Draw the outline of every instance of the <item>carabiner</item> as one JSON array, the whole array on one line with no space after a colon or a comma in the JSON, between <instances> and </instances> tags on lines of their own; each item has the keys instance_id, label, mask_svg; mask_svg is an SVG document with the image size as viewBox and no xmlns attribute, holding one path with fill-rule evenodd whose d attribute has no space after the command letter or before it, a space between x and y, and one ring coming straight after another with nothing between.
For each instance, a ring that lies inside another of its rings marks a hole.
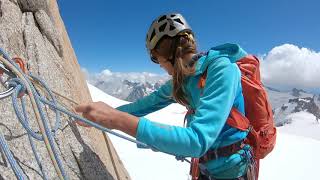
<instances>
[{"instance_id":1,"label":"carabiner","mask_svg":"<svg viewBox=\"0 0 320 180\"><path fill-rule=\"evenodd\" d=\"M14 88L12 87L9 88L9 89L3 92L0 92L0 100L3 99L7 98L7 97L11 96L11 95L13 92Z\"/></svg>"},{"instance_id":2,"label":"carabiner","mask_svg":"<svg viewBox=\"0 0 320 180\"><path fill-rule=\"evenodd\" d=\"M6 83L3 79L3 74L4 73L0 72L0 84L2 84L2 86L9 89L2 92L0 92L0 100L8 97L13 93L14 87L12 87L8 88L8 87L7 82ZM0 70L1 72L1 67Z\"/></svg>"},{"instance_id":3,"label":"carabiner","mask_svg":"<svg viewBox=\"0 0 320 180\"><path fill-rule=\"evenodd\" d=\"M8 85L6 83L9 79L14 78L17 76L9 70L8 70L4 64L0 62L0 84L2 84L5 88L9 88L3 92L0 92L0 99L3 99L9 97L13 92L14 88L12 87L8 87ZM12 60L19 66L23 73L27 73L28 68L27 67L25 61L21 58L17 57ZM5 73L7 75L7 79L5 80L3 79Z\"/></svg>"},{"instance_id":4,"label":"carabiner","mask_svg":"<svg viewBox=\"0 0 320 180\"><path fill-rule=\"evenodd\" d=\"M11 73L0 61L0 84L2 84L6 89L7 87L6 83L3 79L3 74L7 74L10 77L12 77L13 73ZM3 99L8 97L11 96L12 92L13 93L14 88L12 87L10 87L10 88L2 92L0 92L0 99Z\"/></svg>"}]
</instances>

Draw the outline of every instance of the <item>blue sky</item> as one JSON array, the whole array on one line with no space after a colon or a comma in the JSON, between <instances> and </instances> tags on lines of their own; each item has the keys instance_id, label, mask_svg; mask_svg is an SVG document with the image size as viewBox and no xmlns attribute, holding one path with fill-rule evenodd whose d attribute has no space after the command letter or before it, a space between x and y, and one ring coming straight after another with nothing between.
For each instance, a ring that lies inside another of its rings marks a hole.
<instances>
[{"instance_id":1,"label":"blue sky","mask_svg":"<svg viewBox=\"0 0 320 180\"><path fill-rule=\"evenodd\" d=\"M216 1L212 0L200 1L194 1L168 0L146 1L129 1L119 0L115 1L97 0L86 1L82 0L58 0L61 15L63 19L73 46L81 66L91 72L99 72L105 69L108 69L114 72L142 72L165 73L160 67L150 61L145 46L145 36L150 24L155 18L164 13L173 12L179 12L183 14L189 23L195 33L198 44L200 50L204 51L213 46L228 42L234 42L240 44L246 51L256 54L264 54L269 52L273 47L288 43L318 51L320 50L320 25L319 21L320 13L320 1L314 0L297 1L293 0L234 0Z\"/></svg>"}]
</instances>

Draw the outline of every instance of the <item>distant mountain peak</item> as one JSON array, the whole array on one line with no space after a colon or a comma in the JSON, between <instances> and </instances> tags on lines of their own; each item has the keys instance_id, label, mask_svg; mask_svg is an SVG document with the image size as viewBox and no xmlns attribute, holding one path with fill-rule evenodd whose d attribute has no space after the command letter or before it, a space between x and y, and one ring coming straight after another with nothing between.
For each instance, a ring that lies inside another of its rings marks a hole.
<instances>
[{"instance_id":1,"label":"distant mountain peak","mask_svg":"<svg viewBox=\"0 0 320 180\"><path fill-rule=\"evenodd\" d=\"M127 80L123 80L123 84L127 85L132 87L137 86L142 83L136 82L135 82Z\"/></svg>"},{"instance_id":2,"label":"distant mountain peak","mask_svg":"<svg viewBox=\"0 0 320 180\"><path fill-rule=\"evenodd\" d=\"M162 75L158 75L150 73L142 72L144 73L121 73L117 72L113 73L108 73L110 71L105 71L106 73L101 73L89 75L88 78L89 83L102 90L110 95L118 98L124 100L130 101L132 102L143 97L160 88L160 86L166 82L170 77ZM109 74L106 77L105 74Z\"/></svg>"},{"instance_id":3,"label":"distant mountain peak","mask_svg":"<svg viewBox=\"0 0 320 180\"><path fill-rule=\"evenodd\" d=\"M301 89L293 88L291 92L292 95L296 97L300 97L301 95L301 93L305 93L307 92Z\"/></svg>"},{"instance_id":4,"label":"distant mountain peak","mask_svg":"<svg viewBox=\"0 0 320 180\"><path fill-rule=\"evenodd\" d=\"M304 111L310 113L315 116L317 121L320 119L320 110L319 106L315 101L315 96L312 97L296 98L289 99L288 102L279 107L274 110L274 115L276 126L282 126L285 124L289 124L291 123L291 119L289 118L288 120L287 116L293 113L301 112Z\"/></svg>"},{"instance_id":5,"label":"distant mountain peak","mask_svg":"<svg viewBox=\"0 0 320 180\"><path fill-rule=\"evenodd\" d=\"M148 82L142 83L143 82L138 83L132 82L128 80L126 80L123 82L129 86L129 89L132 89L128 96L124 99L127 101L133 102L136 101L136 100L148 95L154 91L160 88L160 87L163 83L163 81L155 82L157 83L152 84Z\"/></svg>"}]
</instances>

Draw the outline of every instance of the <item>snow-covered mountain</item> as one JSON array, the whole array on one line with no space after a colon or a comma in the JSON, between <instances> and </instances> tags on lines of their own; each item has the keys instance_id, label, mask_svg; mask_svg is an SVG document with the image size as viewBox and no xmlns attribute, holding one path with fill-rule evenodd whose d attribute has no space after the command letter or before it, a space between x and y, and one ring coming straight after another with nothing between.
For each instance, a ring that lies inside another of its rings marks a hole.
<instances>
[{"instance_id":1,"label":"snow-covered mountain","mask_svg":"<svg viewBox=\"0 0 320 180\"><path fill-rule=\"evenodd\" d=\"M112 72L108 70L105 70L100 73L94 74L90 74L84 70L88 82L94 86L100 89L106 93L118 98L124 100L132 102L147 95L156 90L170 78L166 75L160 75L149 73L143 72L145 73L128 73Z\"/></svg>"},{"instance_id":2,"label":"snow-covered mountain","mask_svg":"<svg viewBox=\"0 0 320 180\"><path fill-rule=\"evenodd\" d=\"M124 80L123 83L124 84L126 85L130 93L129 94L125 99L126 100L132 102L136 101L136 100L148 95L159 88L164 82L163 80L159 80L159 81L152 84L148 82L143 83L141 82L133 82L128 80Z\"/></svg>"},{"instance_id":3,"label":"snow-covered mountain","mask_svg":"<svg viewBox=\"0 0 320 180\"><path fill-rule=\"evenodd\" d=\"M319 169L317 165L320 160L320 125L314 121L314 115L308 112L291 113L292 123L277 128L278 132L276 145L273 151L264 159L260 163L260 180L284 180L282 179L299 180L304 179L308 180L319 179L318 173ZM188 175L189 171L189 164L185 162L176 161L174 157L158 152L154 152L147 149L138 149L135 144L124 140L114 136L109 135L123 163L133 180L160 180L165 179L184 180L191 179ZM152 113L146 117L153 121L179 126L182 126L184 114L186 113L186 109L182 106L178 104L173 104L156 112ZM114 107L128 103L128 102L115 98L103 92L92 85L88 84L93 101L102 101ZM290 98L283 98L284 103L293 96L288 91L285 95ZM283 94L275 94L282 98ZM277 93L272 91L270 94ZM275 102L282 102L280 100ZM278 97L274 97L274 100Z\"/></svg>"},{"instance_id":4,"label":"snow-covered mountain","mask_svg":"<svg viewBox=\"0 0 320 180\"><path fill-rule=\"evenodd\" d=\"M298 90L297 88L293 88L292 91L286 92L280 91L276 89L268 87L266 87L268 94L270 100L272 105L276 126L283 126L283 125L292 123L292 114L302 112L308 112L313 117L315 124L320 118L320 96L309 93L306 92L302 90Z\"/></svg>"}]
</instances>

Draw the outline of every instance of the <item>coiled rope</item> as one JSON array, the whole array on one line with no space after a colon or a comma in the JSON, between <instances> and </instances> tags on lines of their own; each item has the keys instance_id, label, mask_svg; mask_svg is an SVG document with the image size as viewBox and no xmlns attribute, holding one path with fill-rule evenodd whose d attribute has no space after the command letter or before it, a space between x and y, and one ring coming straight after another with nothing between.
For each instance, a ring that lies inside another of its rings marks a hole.
<instances>
[{"instance_id":1,"label":"coiled rope","mask_svg":"<svg viewBox=\"0 0 320 180\"><path fill-rule=\"evenodd\" d=\"M46 148L49 154L50 158L59 178L62 179L68 179L63 168L63 166L56 150L54 143L53 135L51 131L45 114L42 109L42 105L40 102L40 97L38 93L30 81L28 76L22 72L18 65L14 62L0 49L0 53L4 56L0 57L0 61L13 73L18 77L16 78L10 79L8 83L10 87L14 87L14 92L12 96L13 105L18 118L23 127L28 127L27 119L22 118L21 114L17 106L17 96L22 92L27 91L30 100L32 105L42 138L40 139L40 137L35 135L35 133L31 133L31 128L26 128L28 134L37 139L44 141ZM9 162L15 173L18 179L24 179L26 176L19 171L15 171L16 167L17 167L17 163L13 161ZM56 111L58 120L60 119L59 112ZM5 151L6 146L2 146L2 148ZM24 100L20 102L24 105ZM52 101L55 102L55 100Z\"/></svg>"}]
</instances>

